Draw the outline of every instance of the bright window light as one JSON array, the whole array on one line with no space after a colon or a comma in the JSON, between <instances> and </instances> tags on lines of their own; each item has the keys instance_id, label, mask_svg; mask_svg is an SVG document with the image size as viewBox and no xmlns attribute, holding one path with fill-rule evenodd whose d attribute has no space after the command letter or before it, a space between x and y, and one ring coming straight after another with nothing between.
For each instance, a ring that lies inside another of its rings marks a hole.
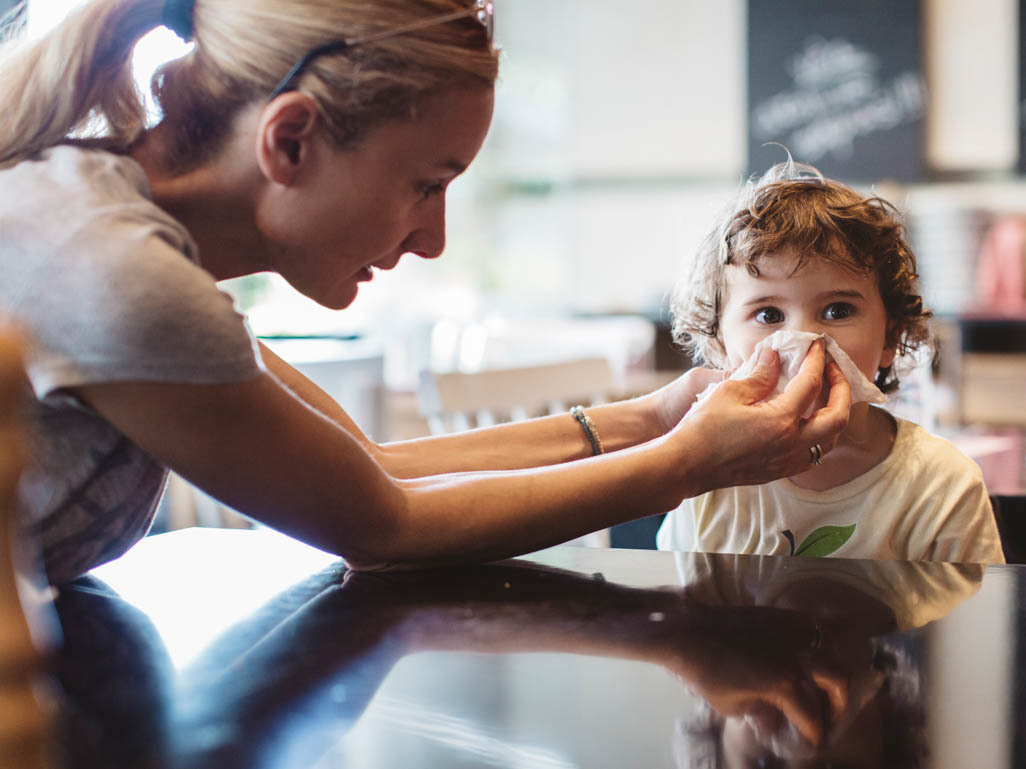
<instances>
[{"instance_id":1,"label":"bright window light","mask_svg":"<svg viewBox=\"0 0 1026 769\"><path fill-rule=\"evenodd\" d=\"M158 27L140 39L134 51L132 67L138 87L145 97L147 110L151 123L158 119L159 115L150 95L149 83L153 73L161 64L184 55L192 49L192 44L184 42L174 33L164 27ZM29 7L27 33L29 37L41 36L52 29L71 11L82 4L82 0L30 0Z\"/></svg>"}]
</instances>

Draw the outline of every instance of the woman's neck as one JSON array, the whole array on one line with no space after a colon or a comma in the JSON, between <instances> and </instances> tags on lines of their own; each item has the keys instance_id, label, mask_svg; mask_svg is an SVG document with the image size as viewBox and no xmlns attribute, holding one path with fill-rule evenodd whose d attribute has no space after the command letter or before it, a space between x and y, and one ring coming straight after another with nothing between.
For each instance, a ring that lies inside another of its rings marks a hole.
<instances>
[{"instance_id":1,"label":"woman's neck","mask_svg":"<svg viewBox=\"0 0 1026 769\"><path fill-rule=\"evenodd\" d=\"M896 437L897 424L893 417L884 410L863 402L852 405L849 425L841 434L836 446L824 456L820 465L811 466L809 470L790 478L798 487L819 491L824 491L846 483L861 475L884 460L890 453Z\"/></svg>"},{"instance_id":2,"label":"woman's neck","mask_svg":"<svg viewBox=\"0 0 1026 769\"><path fill-rule=\"evenodd\" d=\"M260 179L252 171L254 163L246 163L242 147L229 146L215 158L193 169L180 173L169 171L166 161L165 138L161 126L156 126L131 148L128 154L141 165L149 180L154 203L184 225L198 245L201 265L219 281L265 270L261 256L262 250L254 216L254 194Z\"/></svg>"}]
</instances>

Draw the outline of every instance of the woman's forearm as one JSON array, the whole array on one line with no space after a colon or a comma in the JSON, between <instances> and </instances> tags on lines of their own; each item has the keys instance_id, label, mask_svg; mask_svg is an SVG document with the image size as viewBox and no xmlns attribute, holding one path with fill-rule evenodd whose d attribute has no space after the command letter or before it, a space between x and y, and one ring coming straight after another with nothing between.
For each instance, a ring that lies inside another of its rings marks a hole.
<instances>
[{"instance_id":1,"label":"woman's forearm","mask_svg":"<svg viewBox=\"0 0 1026 769\"><path fill-rule=\"evenodd\" d=\"M700 451L688 452L679 435L676 440L664 438L576 463L520 470L461 473L398 481L406 505L398 517L389 519L390 527L379 532L371 548L376 562L352 559L356 568L387 568L398 564L429 565L468 560L493 560L539 549L624 521L664 512L678 504L682 498L702 490Z\"/></svg>"},{"instance_id":2,"label":"woman's forearm","mask_svg":"<svg viewBox=\"0 0 1026 769\"><path fill-rule=\"evenodd\" d=\"M806 422L796 421L794 414L804 413L821 387L824 357L818 349L785 393L772 401L758 404L770 375L776 375L774 357L761 370L762 382L757 378L726 382L670 432L648 442L581 461L521 470L465 473L395 481L403 498L402 508L390 520L392 526L374 536L373 551L381 555L355 565L369 567L400 563L430 564L459 559L491 560L541 548L631 519L666 512L685 498L714 488L761 483L793 475L809 463L808 445L833 440L847 422L851 391L835 364L826 371L831 387L828 404Z\"/></svg>"},{"instance_id":3,"label":"woman's forearm","mask_svg":"<svg viewBox=\"0 0 1026 769\"><path fill-rule=\"evenodd\" d=\"M552 545L621 522L666 511L687 497L712 488L757 483L792 475L808 465L809 445L832 440L848 420L849 391L839 369L830 373L832 387L828 404L807 422L796 419L820 392L822 355L817 369L806 370L801 391L791 388L772 402L758 403L768 386L749 380L726 382L663 436L591 458L579 424L568 415L493 431L489 435L515 434L518 439L505 442L505 457L523 454L538 462L552 446L567 446L567 457L582 456L581 460L542 467L436 474L404 479L376 458L371 444L265 374L249 382L225 385L190 385L148 382L103 383L76 388L75 394L145 451L226 504L306 542L341 555L357 567L376 568L502 558ZM632 409L644 400L597 408L592 413L604 442L616 443L644 430L630 424ZM461 466L460 448L488 436L484 432L446 442L451 448L439 459L425 458L415 469L423 473L440 465Z\"/></svg>"},{"instance_id":4,"label":"woman's forearm","mask_svg":"<svg viewBox=\"0 0 1026 769\"><path fill-rule=\"evenodd\" d=\"M582 427L569 412L551 416L441 436L434 436L380 445L372 453L394 478L409 479L459 472L521 469L559 464L592 456L592 448ZM612 452L646 442L663 434L651 401L644 397L586 408L601 439L604 451Z\"/></svg>"},{"instance_id":5,"label":"woman's forearm","mask_svg":"<svg viewBox=\"0 0 1026 769\"><path fill-rule=\"evenodd\" d=\"M261 344L263 361L275 378L306 403L343 428L361 442L388 473L395 478L407 479L459 472L521 469L562 463L591 456L592 449L579 423L568 413L441 436L433 436L378 445L367 438L337 402L306 377ZM630 400L590 407L586 411L595 423L605 451L609 452L640 444L659 436L667 429L659 409L659 401L650 395Z\"/></svg>"}]
</instances>

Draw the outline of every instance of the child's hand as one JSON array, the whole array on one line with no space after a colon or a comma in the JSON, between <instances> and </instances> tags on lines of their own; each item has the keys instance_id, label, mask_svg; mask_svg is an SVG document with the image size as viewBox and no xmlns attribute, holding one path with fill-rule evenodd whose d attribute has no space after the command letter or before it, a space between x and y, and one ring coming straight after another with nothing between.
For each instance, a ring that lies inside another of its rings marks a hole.
<instances>
[{"instance_id":1,"label":"child's hand","mask_svg":"<svg viewBox=\"0 0 1026 769\"><path fill-rule=\"evenodd\" d=\"M756 370L746 379L723 381L710 396L690 409L676 432L687 445L681 450L698 459L697 466L705 468L695 494L717 488L764 483L804 471L816 456L811 447L818 445L823 455L832 448L848 421L851 395L849 384L835 363L826 363L822 342L813 344L798 373L781 394L768 401L761 402L775 387L779 369L777 354L769 349L764 350ZM828 402L807 420L801 416L814 404L823 386L824 369L829 388Z\"/></svg>"}]
</instances>

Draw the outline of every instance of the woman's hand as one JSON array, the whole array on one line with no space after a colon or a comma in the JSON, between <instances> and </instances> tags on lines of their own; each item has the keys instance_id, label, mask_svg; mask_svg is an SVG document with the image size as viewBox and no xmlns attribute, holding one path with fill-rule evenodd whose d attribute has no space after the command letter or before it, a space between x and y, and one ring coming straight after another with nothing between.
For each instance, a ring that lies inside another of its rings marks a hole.
<instances>
[{"instance_id":1,"label":"woman's hand","mask_svg":"<svg viewBox=\"0 0 1026 769\"><path fill-rule=\"evenodd\" d=\"M775 351L765 349L753 374L748 379L723 381L707 398L690 409L674 432L686 444L681 450L700 460L688 465L704 467L696 493L732 486L760 484L806 470L812 459L811 447L819 445L824 455L829 451L848 422L851 396L849 383L833 361L827 363L822 343L813 344L798 373L781 394L769 401L762 402L774 389L779 372L779 359ZM825 379L829 389L828 402L808 419L801 418L819 397Z\"/></svg>"},{"instance_id":2,"label":"woman's hand","mask_svg":"<svg viewBox=\"0 0 1026 769\"><path fill-rule=\"evenodd\" d=\"M848 672L841 668L829 645L823 647L823 631L809 615L765 607L705 607L708 625L702 642L680 650L678 674L721 715L751 718L768 734L776 733L783 726L782 717L794 727L803 739L814 745L820 744L829 727L848 706Z\"/></svg>"},{"instance_id":3,"label":"woman's hand","mask_svg":"<svg viewBox=\"0 0 1026 769\"><path fill-rule=\"evenodd\" d=\"M693 367L676 379L648 396L651 400L653 410L661 427L660 433L668 432L680 423L701 393L711 384L721 382L726 375L724 371L697 367Z\"/></svg>"}]
</instances>

